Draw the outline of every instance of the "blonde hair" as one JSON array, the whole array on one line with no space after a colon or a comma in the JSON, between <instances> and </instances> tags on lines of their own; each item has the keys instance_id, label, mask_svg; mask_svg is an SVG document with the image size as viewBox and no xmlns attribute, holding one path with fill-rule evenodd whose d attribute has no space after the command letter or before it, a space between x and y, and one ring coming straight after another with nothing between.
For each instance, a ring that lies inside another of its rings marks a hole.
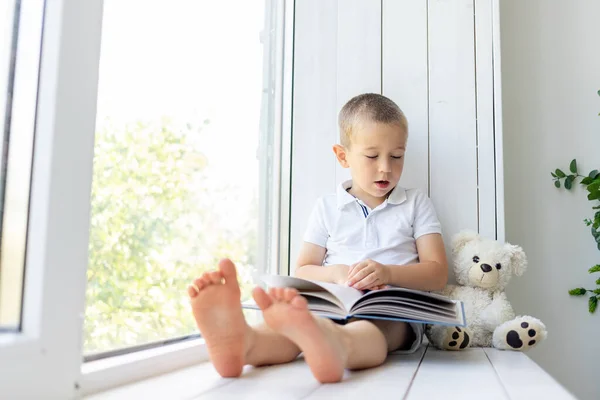
<instances>
[{"instance_id":1,"label":"blonde hair","mask_svg":"<svg viewBox=\"0 0 600 400\"><path fill-rule=\"evenodd\" d=\"M372 93L366 93L354 97L347 102L342 108L338 117L338 123L340 131L340 141L343 146L350 147L352 133L361 120L367 119L373 122L389 124L398 124L408 135L408 122L402 110L391 100L383 95Z\"/></svg>"}]
</instances>

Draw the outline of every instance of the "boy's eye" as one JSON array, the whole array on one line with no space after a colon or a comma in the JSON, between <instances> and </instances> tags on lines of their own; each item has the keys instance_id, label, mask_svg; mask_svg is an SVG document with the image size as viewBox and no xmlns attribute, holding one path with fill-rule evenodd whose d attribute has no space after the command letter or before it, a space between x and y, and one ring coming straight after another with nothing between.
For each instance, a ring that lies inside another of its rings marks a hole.
<instances>
[{"instance_id":1,"label":"boy's eye","mask_svg":"<svg viewBox=\"0 0 600 400\"><path fill-rule=\"evenodd\" d=\"M402 156L392 156L393 159L401 159L404 157Z\"/></svg>"},{"instance_id":2,"label":"boy's eye","mask_svg":"<svg viewBox=\"0 0 600 400\"><path fill-rule=\"evenodd\" d=\"M373 159L377 158L377 155L373 156L367 156L369 155L365 156L370 159Z\"/></svg>"}]
</instances>

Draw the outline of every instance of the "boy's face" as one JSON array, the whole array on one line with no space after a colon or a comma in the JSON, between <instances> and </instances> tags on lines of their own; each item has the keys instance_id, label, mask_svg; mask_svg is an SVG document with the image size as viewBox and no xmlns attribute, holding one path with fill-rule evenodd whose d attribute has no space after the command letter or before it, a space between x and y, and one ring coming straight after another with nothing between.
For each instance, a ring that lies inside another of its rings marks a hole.
<instances>
[{"instance_id":1,"label":"boy's face","mask_svg":"<svg viewBox=\"0 0 600 400\"><path fill-rule=\"evenodd\" d=\"M374 200L378 203L382 202L385 197L397 184L402 174L407 140L407 134L399 125L374 122L368 120L360 122L351 137L351 144L349 148L338 145L334 145L334 151L341 166L350 169L353 182L352 193L363 200Z\"/></svg>"}]
</instances>

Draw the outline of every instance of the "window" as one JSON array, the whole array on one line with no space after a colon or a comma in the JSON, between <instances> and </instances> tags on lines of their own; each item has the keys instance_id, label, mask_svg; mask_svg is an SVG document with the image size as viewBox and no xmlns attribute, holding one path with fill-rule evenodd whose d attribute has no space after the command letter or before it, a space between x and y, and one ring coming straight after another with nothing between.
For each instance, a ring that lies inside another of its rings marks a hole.
<instances>
[{"instance_id":1,"label":"window","mask_svg":"<svg viewBox=\"0 0 600 400\"><path fill-rule=\"evenodd\" d=\"M41 35L41 18L40 7L22 4L14 1L5 1L0 4L0 74L0 120L2 124L0 130L0 331L19 331L21 326L22 298L23 288L29 200L35 113L36 109L39 54Z\"/></svg>"},{"instance_id":2,"label":"window","mask_svg":"<svg viewBox=\"0 0 600 400\"><path fill-rule=\"evenodd\" d=\"M185 289L193 278L216 266L220 258L229 257L237 264L243 300L248 299L255 274L274 271L279 257L279 209L282 90L281 11L278 1L162 1L158 2L105 0L104 4L91 203L88 279L83 339L86 360L93 360L129 350L197 335L197 329L191 315ZM258 315L248 310L248 317Z\"/></svg>"},{"instance_id":3,"label":"window","mask_svg":"<svg viewBox=\"0 0 600 400\"><path fill-rule=\"evenodd\" d=\"M287 261L291 124L291 30L293 1L266 0L262 2L222 1L143 2L139 0L94 2L0 1L0 135L1 245L0 296L14 293L10 302L0 297L0 398L70 398L185 365L193 352L194 363L203 356L202 340L192 340L131 355L129 363L118 357L90 362L85 361L197 336L185 294L185 286L205 268L212 268L219 257L228 256L238 263L246 298L254 274L277 271Z\"/></svg>"}]
</instances>

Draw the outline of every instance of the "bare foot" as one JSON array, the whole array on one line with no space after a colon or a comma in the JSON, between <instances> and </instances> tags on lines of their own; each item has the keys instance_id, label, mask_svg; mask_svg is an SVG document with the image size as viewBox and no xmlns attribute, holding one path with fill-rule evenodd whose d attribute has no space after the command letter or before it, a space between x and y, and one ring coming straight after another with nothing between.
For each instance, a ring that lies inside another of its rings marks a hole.
<instances>
[{"instance_id":1,"label":"bare foot","mask_svg":"<svg viewBox=\"0 0 600 400\"><path fill-rule=\"evenodd\" d=\"M258 286L253 292L254 299L263 312L264 320L271 329L285 336L296 344L302 350L305 359L316 379L323 383L339 382L342 378L347 357L347 351L343 345L334 324L328 320L316 320L308 310L306 299L299 295L295 289L285 288L271 288L268 294Z\"/></svg>"},{"instance_id":2,"label":"bare foot","mask_svg":"<svg viewBox=\"0 0 600 400\"><path fill-rule=\"evenodd\" d=\"M206 342L210 358L217 372L224 377L238 377L243 370L247 335L249 328L245 321L241 308L240 297L240 290L237 280L235 266L229 259L220 261L218 271L204 273L200 278L196 279L188 289L188 293L191 299L191 306L197 326Z\"/></svg>"}]
</instances>

